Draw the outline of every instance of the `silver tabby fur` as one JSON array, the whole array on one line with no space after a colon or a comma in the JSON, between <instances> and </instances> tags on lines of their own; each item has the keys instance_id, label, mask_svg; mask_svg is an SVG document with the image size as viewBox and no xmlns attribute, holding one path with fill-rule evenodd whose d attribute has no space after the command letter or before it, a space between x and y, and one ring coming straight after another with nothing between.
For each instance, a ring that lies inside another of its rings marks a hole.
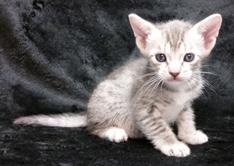
<instances>
[{"instance_id":1,"label":"silver tabby fur","mask_svg":"<svg viewBox=\"0 0 234 166\"><path fill-rule=\"evenodd\" d=\"M18 118L13 122L16 124L38 124L50 126L71 127L86 127L91 133L114 142L120 142L125 141L129 138L134 138L145 137L152 142L153 145L163 153L169 156L183 157L190 154L190 148L184 143L193 144L201 144L208 141L208 137L201 131L196 129L194 119L193 111L191 106L194 99L198 97L202 92L204 84L201 74L201 65L203 60L208 56L214 45L221 23L221 16L217 14L211 16L195 25L195 26L187 22L175 20L160 24L153 24L145 20L134 14L129 15L130 21L136 40L137 45L142 54L141 58L128 62L108 75L95 89L88 104L86 113L81 114L43 115L38 115ZM195 55L195 59L191 62L184 62L184 56L188 53ZM156 55L162 53L166 56L166 62L161 62L157 61ZM175 135L170 127L171 123L176 123L178 128L178 136ZM180 73L175 77L169 73Z\"/></svg>"}]
</instances>

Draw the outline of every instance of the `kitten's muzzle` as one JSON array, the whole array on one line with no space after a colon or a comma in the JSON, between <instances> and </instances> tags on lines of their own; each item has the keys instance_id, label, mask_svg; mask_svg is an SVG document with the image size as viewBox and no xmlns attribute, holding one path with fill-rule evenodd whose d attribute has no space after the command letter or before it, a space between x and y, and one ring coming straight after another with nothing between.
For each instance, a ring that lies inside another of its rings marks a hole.
<instances>
[{"instance_id":1,"label":"kitten's muzzle","mask_svg":"<svg viewBox=\"0 0 234 166\"><path fill-rule=\"evenodd\" d=\"M176 79L176 77L181 73L179 72L169 72L170 75L175 79Z\"/></svg>"}]
</instances>

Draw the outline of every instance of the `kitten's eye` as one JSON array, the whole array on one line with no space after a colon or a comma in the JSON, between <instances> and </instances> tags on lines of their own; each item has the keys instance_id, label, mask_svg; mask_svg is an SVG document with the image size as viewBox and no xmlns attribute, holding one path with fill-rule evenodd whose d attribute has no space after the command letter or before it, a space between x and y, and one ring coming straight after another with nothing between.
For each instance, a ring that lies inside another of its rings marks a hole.
<instances>
[{"instance_id":1,"label":"kitten's eye","mask_svg":"<svg viewBox=\"0 0 234 166\"><path fill-rule=\"evenodd\" d=\"M193 61L195 57L195 55L191 53L189 53L184 56L184 61L189 62Z\"/></svg>"},{"instance_id":2,"label":"kitten's eye","mask_svg":"<svg viewBox=\"0 0 234 166\"><path fill-rule=\"evenodd\" d=\"M166 60L166 56L163 54L156 54L156 59L160 62L165 62Z\"/></svg>"}]
</instances>

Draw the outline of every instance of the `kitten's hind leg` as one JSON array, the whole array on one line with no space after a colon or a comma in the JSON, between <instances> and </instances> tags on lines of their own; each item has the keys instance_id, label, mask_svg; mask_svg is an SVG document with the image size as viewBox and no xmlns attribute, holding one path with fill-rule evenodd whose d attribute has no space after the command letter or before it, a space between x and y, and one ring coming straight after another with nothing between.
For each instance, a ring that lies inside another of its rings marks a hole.
<instances>
[{"instance_id":1,"label":"kitten's hind leg","mask_svg":"<svg viewBox=\"0 0 234 166\"><path fill-rule=\"evenodd\" d=\"M107 128L98 132L97 135L102 138L107 139L113 142L119 143L122 142L127 141L128 137L128 136L124 129L123 129L116 127L110 127L108 128Z\"/></svg>"}]
</instances>

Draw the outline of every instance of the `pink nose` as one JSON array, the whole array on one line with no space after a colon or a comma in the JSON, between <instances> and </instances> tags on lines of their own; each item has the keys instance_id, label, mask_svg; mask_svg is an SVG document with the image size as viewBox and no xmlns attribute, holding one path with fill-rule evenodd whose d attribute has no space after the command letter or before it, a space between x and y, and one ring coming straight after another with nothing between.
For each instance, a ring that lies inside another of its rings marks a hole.
<instances>
[{"instance_id":1,"label":"pink nose","mask_svg":"<svg viewBox=\"0 0 234 166\"><path fill-rule=\"evenodd\" d=\"M169 74L175 78L181 73L179 72L169 72Z\"/></svg>"}]
</instances>

